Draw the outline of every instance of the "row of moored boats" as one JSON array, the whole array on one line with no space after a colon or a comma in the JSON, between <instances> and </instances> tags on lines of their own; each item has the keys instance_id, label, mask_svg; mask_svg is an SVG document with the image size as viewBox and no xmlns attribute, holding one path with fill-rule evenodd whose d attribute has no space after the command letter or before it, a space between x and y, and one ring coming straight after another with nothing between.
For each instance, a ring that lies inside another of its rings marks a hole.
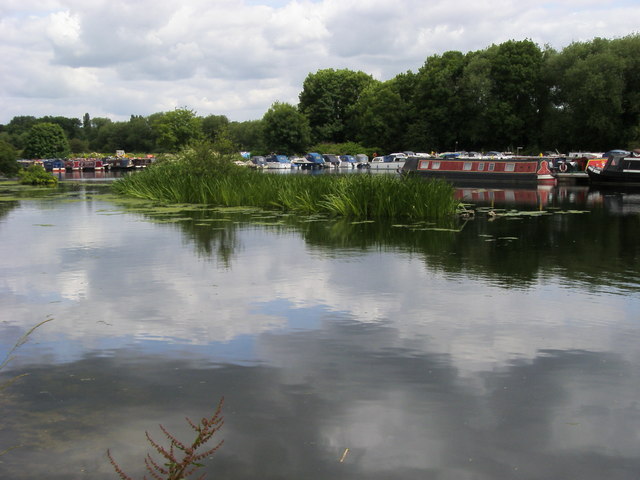
<instances>
[{"instance_id":1,"label":"row of moored boats","mask_svg":"<svg viewBox=\"0 0 640 480\"><path fill-rule=\"evenodd\" d=\"M154 156L151 155L143 157L113 157L91 158L47 159L23 160L18 160L19 164L24 167L35 164L40 165L47 171L54 173L60 173L68 171L95 171L114 170L119 169L124 170L144 168L152 164L155 160Z\"/></svg>"}]
</instances>

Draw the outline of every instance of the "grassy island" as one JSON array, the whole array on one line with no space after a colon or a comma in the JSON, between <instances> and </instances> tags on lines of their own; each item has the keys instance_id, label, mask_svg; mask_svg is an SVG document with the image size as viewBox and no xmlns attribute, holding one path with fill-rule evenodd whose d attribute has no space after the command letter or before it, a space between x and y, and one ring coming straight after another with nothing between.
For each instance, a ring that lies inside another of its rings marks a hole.
<instances>
[{"instance_id":1,"label":"grassy island","mask_svg":"<svg viewBox=\"0 0 640 480\"><path fill-rule=\"evenodd\" d=\"M427 181L417 178L401 178L390 175L371 175L366 173L345 175L282 175L272 174L234 165L227 156L208 152L196 152L191 151L181 154L178 158L157 163L141 172L116 181L113 188L118 194L176 204L191 203L230 207L247 206L305 214L324 214L362 220L367 219L397 219L418 220L443 218L455 214L458 204L454 198L452 185L441 181Z\"/></svg>"}]
</instances>

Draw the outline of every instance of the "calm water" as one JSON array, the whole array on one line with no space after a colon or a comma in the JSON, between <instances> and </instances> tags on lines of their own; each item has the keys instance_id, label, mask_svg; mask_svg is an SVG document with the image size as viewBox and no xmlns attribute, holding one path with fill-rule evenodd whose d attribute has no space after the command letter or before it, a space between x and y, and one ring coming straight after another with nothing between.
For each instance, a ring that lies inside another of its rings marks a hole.
<instances>
[{"instance_id":1,"label":"calm water","mask_svg":"<svg viewBox=\"0 0 640 480\"><path fill-rule=\"evenodd\" d=\"M0 202L0 360L26 329L50 317L17 352L0 380L28 372L1 395L0 450L20 446L0 457L0 479L116 479L105 453L108 448L129 475L142 478L147 447L145 431L162 441L159 423L187 441L184 417L199 418L212 412L220 397L225 396L223 446L207 464L207 478L238 479L582 479L638 479L640 465L640 195L566 187L543 191L461 191L460 196L497 207L550 212L542 216L492 216L481 210L473 218L436 226L338 222L248 211L223 212L205 209L161 210L114 203L100 186L86 183L60 195Z\"/></svg>"}]
</instances>

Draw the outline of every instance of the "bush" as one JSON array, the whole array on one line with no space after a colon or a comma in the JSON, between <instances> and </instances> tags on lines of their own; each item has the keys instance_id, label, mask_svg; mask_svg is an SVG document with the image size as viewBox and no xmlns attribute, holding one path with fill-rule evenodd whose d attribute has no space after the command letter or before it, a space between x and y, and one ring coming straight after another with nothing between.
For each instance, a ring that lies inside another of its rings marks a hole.
<instances>
[{"instance_id":1,"label":"bush","mask_svg":"<svg viewBox=\"0 0 640 480\"><path fill-rule=\"evenodd\" d=\"M58 184L58 179L46 171L43 166L35 164L25 169L18 172L18 177L21 184L49 186L54 186Z\"/></svg>"}]
</instances>

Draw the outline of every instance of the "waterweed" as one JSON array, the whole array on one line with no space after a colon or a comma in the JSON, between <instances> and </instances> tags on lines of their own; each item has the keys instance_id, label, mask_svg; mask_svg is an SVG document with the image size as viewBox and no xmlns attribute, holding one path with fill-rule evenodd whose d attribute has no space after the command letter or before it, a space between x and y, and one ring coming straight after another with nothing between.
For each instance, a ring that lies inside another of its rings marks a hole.
<instances>
[{"instance_id":1,"label":"waterweed","mask_svg":"<svg viewBox=\"0 0 640 480\"><path fill-rule=\"evenodd\" d=\"M227 169L199 175L194 174L187 162L167 162L150 167L141 172L114 182L114 193L172 204L190 203L232 207L257 207L301 214L321 214L358 220L401 218L414 220L447 218L456 214L459 202L454 198L452 186L444 181L425 181L421 179L403 178L387 175L354 174L348 175L272 175L233 165Z\"/></svg>"},{"instance_id":2,"label":"waterweed","mask_svg":"<svg viewBox=\"0 0 640 480\"><path fill-rule=\"evenodd\" d=\"M157 480L180 480L185 479L204 466L201 461L215 453L225 441L219 441L215 446L199 452L221 428L224 422L221 414L224 398L221 398L216 409L211 417L203 417L197 425L187 417L186 421L196 433L196 437L190 445L181 442L161 424L160 428L169 441L168 449L162 446L151 437L149 433L145 431L147 440L151 445L164 459L163 463L158 462L148 453L145 459L145 466L151 477ZM116 472L122 480L134 480L126 474L108 450L107 455ZM203 480L204 474L197 478Z\"/></svg>"}]
</instances>

